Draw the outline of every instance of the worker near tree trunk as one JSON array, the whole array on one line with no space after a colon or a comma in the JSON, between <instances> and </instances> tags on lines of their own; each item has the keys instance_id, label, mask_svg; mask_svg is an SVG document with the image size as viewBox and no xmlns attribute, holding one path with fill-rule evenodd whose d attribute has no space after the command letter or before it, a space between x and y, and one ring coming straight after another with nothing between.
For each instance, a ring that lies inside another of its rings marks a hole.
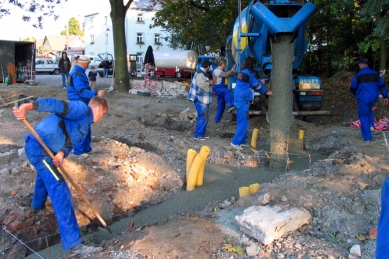
<instances>
[{"instance_id":1,"label":"worker near tree trunk","mask_svg":"<svg viewBox=\"0 0 389 259\"><path fill-rule=\"evenodd\" d=\"M211 62L208 60L204 60L200 68L196 72L193 77L189 92L187 100L193 101L197 112L197 120L194 135L194 139L202 141L208 138L205 134L207 126L209 119L209 105L212 104L212 86L214 82L208 78L207 73L210 68Z\"/></svg>"},{"instance_id":2,"label":"worker near tree trunk","mask_svg":"<svg viewBox=\"0 0 389 259\"><path fill-rule=\"evenodd\" d=\"M380 92L384 99L384 105L388 105L388 94L384 83L381 77L377 72L373 70L368 67L368 60L365 58L361 58L357 63L359 67L360 71L353 77L350 87L350 92L355 95L358 103L358 113L359 119L361 123L361 131L362 137L364 141L369 142L372 140L372 131L374 131L374 114L372 109L376 103Z\"/></svg>"},{"instance_id":3,"label":"worker near tree trunk","mask_svg":"<svg viewBox=\"0 0 389 259\"><path fill-rule=\"evenodd\" d=\"M93 97L88 105L80 101L68 102L51 98L41 98L34 102L22 104L19 109L14 111L14 115L17 120L24 120L28 110L35 110L39 112L48 112L52 114L45 118L35 126L35 130L42 140L55 156L53 160L32 133L28 134L25 138L25 149L26 155L31 165L33 165L37 173L33 198L31 206L34 211L43 210L47 197L49 196L55 213L60 234L62 246L65 250L70 249L73 254L86 254L101 251L102 247L89 247L84 245L80 235L80 230L74 210L74 204L70 190L68 186L56 168L62 165L64 158L68 156L71 149L85 137L91 124L101 120L108 109L107 101L100 97Z\"/></svg>"},{"instance_id":4,"label":"worker near tree trunk","mask_svg":"<svg viewBox=\"0 0 389 259\"><path fill-rule=\"evenodd\" d=\"M233 102L233 97L229 89L227 88L226 79L227 78L235 73L235 69L233 68L226 72L224 70L227 64L227 60L221 56L218 61L218 67L212 72L213 80L215 83L213 87L213 91L217 97L217 108L214 120L216 123L220 123L225 109L226 105L229 113L235 109Z\"/></svg>"},{"instance_id":5,"label":"worker near tree trunk","mask_svg":"<svg viewBox=\"0 0 389 259\"><path fill-rule=\"evenodd\" d=\"M259 80L255 77L254 68L256 64L256 59L253 57L247 57L245 60L237 79L235 88L234 93L234 104L236 108L236 120L237 124L236 131L231 143L231 146L238 150L242 150L244 146L249 146L246 142L246 138L249 122L249 109L251 101L254 99L254 92L256 91L261 94L269 96L273 94L272 91L269 91L263 86L266 80L265 79Z\"/></svg>"},{"instance_id":6,"label":"worker near tree trunk","mask_svg":"<svg viewBox=\"0 0 389 259\"><path fill-rule=\"evenodd\" d=\"M81 101L88 104L91 99L96 96L104 96L106 90L92 90L89 85L89 81L87 76L85 72L90 62L90 58L84 55L79 57L78 61L74 68L70 74L70 79L67 86L68 100L73 101ZM88 133L82 141L75 146L73 153L76 155L81 155L92 151L91 142L91 127L88 128Z\"/></svg>"}]
</instances>

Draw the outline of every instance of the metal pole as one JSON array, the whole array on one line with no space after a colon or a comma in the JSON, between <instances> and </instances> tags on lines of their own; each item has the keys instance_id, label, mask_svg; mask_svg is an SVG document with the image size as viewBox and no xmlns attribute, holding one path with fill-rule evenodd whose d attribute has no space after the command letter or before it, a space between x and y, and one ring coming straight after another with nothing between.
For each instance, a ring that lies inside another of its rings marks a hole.
<instances>
[{"instance_id":1,"label":"metal pole","mask_svg":"<svg viewBox=\"0 0 389 259\"><path fill-rule=\"evenodd\" d=\"M106 48L106 52L105 53L107 56L107 51L108 37L108 32L106 31L105 37L106 35L105 39L106 38L105 42Z\"/></svg>"},{"instance_id":2,"label":"metal pole","mask_svg":"<svg viewBox=\"0 0 389 259\"><path fill-rule=\"evenodd\" d=\"M69 22L66 26L67 31L65 32L67 33L66 36L66 52L68 52L68 42L69 28Z\"/></svg>"}]
</instances>

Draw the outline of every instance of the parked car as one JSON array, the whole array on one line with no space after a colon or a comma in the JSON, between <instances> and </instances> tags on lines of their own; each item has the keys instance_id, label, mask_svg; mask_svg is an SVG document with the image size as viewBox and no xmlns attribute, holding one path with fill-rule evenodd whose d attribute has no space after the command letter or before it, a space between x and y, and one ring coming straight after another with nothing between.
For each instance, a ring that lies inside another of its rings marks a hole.
<instances>
[{"instance_id":1,"label":"parked car","mask_svg":"<svg viewBox=\"0 0 389 259\"><path fill-rule=\"evenodd\" d=\"M56 74L56 75L60 73L59 67L59 63L56 61L52 59L44 58L37 58L35 64L35 72L38 73L45 73Z\"/></svg>"},{"instance_id":2,"label":"parked car","mask_svg":"<svg viewBox=\"0 0 389 259\"><path fill-rule=\"evenodd\" d=\"M96 69L98 68L102 60L100 57L91 55L85 55L89 57L90 61L88 68L91 69L89 68L94 67Z\"/></svg>"},{"instance_id":3,"label":"parked car","mask_svg":"<svg viewBox=\"0 0 389 259\"><path fill-rule=\"evenodd\" d=\"M112 75L113 74L113 70L114 60L113 55L108 53L101 53L97 56L102 60L96 69L97 74L98 73L100 77L104 77L104 64L106 63L108 66L108 75Z\"/></svg>"}]
</instances>

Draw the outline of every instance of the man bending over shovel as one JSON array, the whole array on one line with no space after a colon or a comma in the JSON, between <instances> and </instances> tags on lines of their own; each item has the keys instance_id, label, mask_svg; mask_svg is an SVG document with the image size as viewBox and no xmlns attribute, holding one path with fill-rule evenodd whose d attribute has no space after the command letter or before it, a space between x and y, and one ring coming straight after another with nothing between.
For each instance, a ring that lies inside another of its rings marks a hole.
<instances>
[{"instance_id":1,"label":"man bending over shovel","mask_svg":"<svg viewBox=\"0 0 389 259\"><path fill-rule=\"evenodd\" d=\"M73 146L82 141L92 124L102 119L108 109L106 100L97 96L90 100L88 105L81 101L73 101L69 102L51 98L41 98L32 103L22 104L18 109L14 110L14 115L16 119L25 121L27 110L35 110L39 112L48 112L53 113L41 121L35 126L35 131L39 137L30 133L25 136L25 151L30 164L34 166L37 172L34 193L32 203L32 209L37 210L43 209L47 196L49 196L56 215L57 222L64 250L71 249L71 254L87 254L101 251L102 247L95 247L85 246L80 236L80 230L74 210L74 205L71 193L69 187L55 168L61 166L65 157L67 157ZM52 152L51 157L44 149L44 144ZM43 146L39 143L39 138L44 142Z\"/></svg>"}]
</instances>

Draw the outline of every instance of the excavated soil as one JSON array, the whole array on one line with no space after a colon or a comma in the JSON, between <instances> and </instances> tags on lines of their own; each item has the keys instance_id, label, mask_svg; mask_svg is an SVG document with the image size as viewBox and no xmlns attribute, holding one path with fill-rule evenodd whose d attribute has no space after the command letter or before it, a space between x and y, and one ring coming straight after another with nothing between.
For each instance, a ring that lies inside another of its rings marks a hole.
<instances>
[{"instance_id":1,"label":"excavated soil","mask_svg":"<svg viewBox=\"0 0 389 259\"><path fill-rule=\"evenodd\" d=\"M180 212L180 208L166 219L156 222L136 219L147 213L157 216L159 206L188 195L186 191L186 158L188 149L192 148L198 152L204 144L212 150L207 160L205 181L216 175L230 177L232 182L247 172L262 174L267 168L269 129L265 117L254 117L250 119L248 143L254 128L260 128L256 153L246 147L242 152L232 149L229 144L237 126L229 120L216 125L211 119L206 132L211 138L201 143L192 139L195 122L193 103L187 101L185 96L143 96L113 91L106 94L110 109L104 119L93 126L93 153L82 159L76 156L67 157L64 167L113 230L115 237L97 243L105 248L103 252L78 258L345 258L350 256L350 248L359 245L362 254L350 258L374 258L375 242L375 229L378 221L380 206L379 194L382 182L389 176L388 165L389 156L385 133L375 132L371 143L362 142L359 129L348 126L348 122L357 120L356 102L348 90L353 73L341 72L324 82L325 98L322 109L331 111L332 116L309 116L303 120L295 120L291 128L291 138L297 138L300 129L305 131L304 150L291 151L290 170L285 173L276 173L261 184L260 190L256 193L239 199L237 188L229 190L231 194L228 198L219 200L203 196L206 206L191 212ZM12 115L12 107L0 107L0 221L3 227L0 246L5 258L24 258L32 252L8 233L12 233L35 251L43 250L44 258L66 258L73 257L68 253L56 255L57 250L61 249L54 213L49 200L44 210L35 213L30 209L35 173L28 163L23 151L23 138L28 132L23 123L14 119ZM263 196L269 197L266 206L281 205L284 209L299 207L307 209L313 218L310 223L266 246L241 232L233 217L242 214L243 210L254 205L264 205ZM52 97L66 100L66 92L62 89L60 76L37 75L38 86L19 84L0 89L0 97L17 96ZM85 236L93 235L101 226L91 210L82 200L75 190L71 187L76 207L77 218ZM28 120L33 126L46 115L31 111L28 115ZM96 88L109 89L111 79L99 78ZM215 112L216 104L216 98L211 108L211 118ZM212 191L212 186L205 183L203 188ZM190 206L191 201L189 197L185 204ZM28 258L40 258L31 254ZM315 155L321 158L316 163ZM225 119L230 119L226 112ZM222 174L223 169L229 172Z\"/></svg>"}]
</instances>

